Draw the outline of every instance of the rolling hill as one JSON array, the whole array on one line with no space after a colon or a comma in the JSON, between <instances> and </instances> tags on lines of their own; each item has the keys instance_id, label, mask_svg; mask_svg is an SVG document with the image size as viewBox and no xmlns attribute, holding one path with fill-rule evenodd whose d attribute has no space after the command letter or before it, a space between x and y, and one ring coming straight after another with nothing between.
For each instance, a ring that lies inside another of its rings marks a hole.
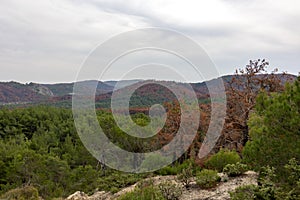
<instances>
[{"instance_id":1,"label":"rolling hill","mask_svg":"<svg viewBox=\"0 0 300 200\"><path fill-rule=\"evenodd\" d=\"M115 86L115 92L120 93L125 92L133 88L138 88L133 94L130 100L130 107L147 107L157 103L162 103L176 100L175 96L171 91L166 88L161 86L160 83L172 86L173 85L183 88L187 88L187 95L189 90L186 84L172 81L152 81L148 82L143 80L124 80L120 81L108 81L104 82L98 81L96 96L96 108L110 108L111 98ZM71 107L71 102L74 83L41 84L35 83L23 84L15 82L0 82L0 105L27 105L44 104L62 107ZM214 86L218 79L222 79L226 88L233 77L233 75L227 75L216 79L210 80L206 82L194 83L190 83L198 98L200 103L205 103L209 102L209 93L206 84L208 83L213 86ZM83 85L88 89L94 85L96 80L90 80L86 81L82 81ZM294 80L297 77L293 75L288 75L281 78L282 84L290 80ZM281 75L279 74L275 76L281 77ZM244 77L240 77L243 81ZM217 87L215 91L219 91Z\"/></svg>"}]
</instances>

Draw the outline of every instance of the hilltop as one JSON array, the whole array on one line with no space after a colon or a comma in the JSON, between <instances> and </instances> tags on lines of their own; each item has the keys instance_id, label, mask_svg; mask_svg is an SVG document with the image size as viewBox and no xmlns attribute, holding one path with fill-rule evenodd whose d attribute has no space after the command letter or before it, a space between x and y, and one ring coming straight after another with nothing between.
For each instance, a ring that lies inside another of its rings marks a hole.
<instances>
[{"instance_id":1,"label":"hilltop","mask_svg":"<svg viewBox=\"0 0 300 200\"><path fill-rule=\"evenodd\" d=\"M80 82L88 89L97 84L96 95L96 108L110 108L110 99L113 91L125 91L133 87L138 88L133 95L130 102L131 107L145 107L153 105L155 103L161 103L174 101L176 98L174 94L166 88L159 85L161 83L168 85L175 85L173 84L183 87L187 84L183 83L171 81L151 81L151 84L145 84L146 80L133 80L111 81L104 81L89 80ZM10 82L0 82L0 105L22 105L43 104L61 107L71 107L71 101L74 83L62 83L48 84L30 83L24 84L12 81ZM235 75L226 75L212 80L196 83L190 83L198 98L200 103L205 103L209 102L209 92L206 85L209 84L213 86L220 79L222 79L226 88L234 76ZM276 74L284 84L287 81L292 81L296 79L296 75L287 74L286 76L282 76L282 74ZM243 80L242 76L240 80ZM144 85L140 87L143 83Z\"/></svg>"}]
</instances>

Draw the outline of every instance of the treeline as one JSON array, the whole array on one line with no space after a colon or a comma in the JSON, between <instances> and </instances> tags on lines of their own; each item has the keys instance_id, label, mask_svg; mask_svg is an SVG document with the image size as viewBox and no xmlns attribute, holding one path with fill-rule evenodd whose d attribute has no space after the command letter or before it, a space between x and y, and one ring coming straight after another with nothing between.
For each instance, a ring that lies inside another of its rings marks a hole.
<instances>
[{"instance_id":1,"label":"treeline","mask_svg":"<svg viewBox=\"0 0 300 200\"><path fill-rule=\"evenodd\" d=\"M7 109L0 110L0 195L12 189L27 186L31 186L35 187L43 198L49 199L55 197L63 197L79 190L87 193L91 193L96 189L116 192L121 188L134 183L142 177L140 175L120 173L107 168L104 170L100 163L86 150L78 136L75 128L71 110L48 107L33 107L29 108L9 110ZM108 126L111 130L119 133L118 138L122 136L121 132L114 127L111 114L101 112L97 114ZM135 116L142 125L147 118L143 116ZM134 144L128 145L134 148Z\"/></svg>"},{"instance_id":2,"label":"treeline","mask_svg":"<svg viewBox=\"0 0 300 200\"><path fill-rule=\"evenodd\" d=\"M58 108L46 106L36 106L27 108L5 109L0 110L0 196L9 191L16 188L28 188L25 186L31 186L37 189L39 195L46 199L50 199L56 197L65 197L79 190L89 194L95 192L95 190L116 192L122 188L132 184L150 174L143 174L141 175L118 172L105 166L92 156L82 143L77 133L74 123L73 115L71 109ZM101 127L108 138L116 145L130 152L151 152L164 146L175 136L180 124L180 112L178 104L167 103L165 105L167 112L167 119L165 124L156 136L150 137L145 139L132 137L121 130L116 123L111 112L103 111L97 111L97 118ZM196 156L196 151L200 148L199 142L202 129L200 129L192 146L177 162L182 162L192 154ZM134 122L140 126L147 126L150 122L150 117L142 113L136 113L130 116ZM158 162L155 157L143 158L138 159L134 165L139 168L146 166L153 165ZM122 117L122 114L117 114L123 121L126 130L132 129ZM153 117L152 122L158 125L162 121ZM149 134L153 134L150 126L149 128ZM87 132L91 127L86 127Z\"/></svg>"},{"instance_id":3,"label":"treeline","mask_svg":"<svg viewBox=\"0 0 300 200\"><path fill-rule=\"evenodd\" d=\"M240 71L247 79L247 85L237 79L233 79L231 88L228 93L227 112L224 129L214 151L222 150L214 156L207 160L196 160L198 152L210 121L210 106L206 104L200 105L202 111L199 129L192 144L186 153L178 159L179 164L190 158L194 166L174 164L155 173L166 175L171 174L179 174L184 183L194 176L193 169L198 170L199 164L203 167L220 171L224 170L231 174L241 173L244 164L260 173L259 185L240 188L232 197L238 199L300 199L300 79L283 87L281 81L275 75L255 76L255 74L263 71L268 64L265 60L252 62L247 66L246 71ZM35 107L0 110L0 196L16 188L36 188L40 196L46 199L57 197L64 197L78 190L93 194L95 190L116 192L122 188L132 184L148 175L126 174L109 169L100 163L86 150L77 134L74 124L72 111L68 109L43 106ZM156 136L146 139L139 139L129 136L118 127L111 112L97 111L97 115L100 125L110 140L121 148L133 152L149 152L161 148L174 138L180 126L180 108L178 102L164 104L168 114L166 123ZM142 113L136 113L130 116L134 122L142 127L150 123L149 117ZM159 160L153 158L140 158L136 164L138 168L147 165L156 165ZM205 171L200 175L215 177L216 172L209 172ZM227 151L223 149L238 150L234 154L226 157ZM125 129L133 129L124 121ZM188 125L186 132L191 132ZM225 166L225 164L236 164L231 166ZM189 121L193 124L192 115ZM219 180L215 179L212 186ZM237 90L237 85L243 89ZM88 131L90 127L83 127ZM142 193L139 189L136 193ZM202 179L197 180L200 184ZM132 199L131 195L128 199Z\"/></svg>"},{"instance_id":4,"label":"treeline","mask_svg":"<svg viewBox=\"0 0 300 200\"><path fill-rule=\"evenodd\" d=\"M202 163L201 167L192 162L186 165L181 169L177 167L168 167L159 171L170 174L174 171L177 176L176 180L180 182L188 191L193 190L213 188L221 182L229 181L233 177L241 176L248 170L254 170L258 173L257 184L245 185L241 186L230 192L230 199L235 200L300 200L300 78L292 84L287 84L282 92L273 92L261 90L258 94L255 105L249 115L247 122L249 138L240 154L233 150L222 149L217 153L209 157ZM121 200L158 200L179 199L182 194L182 189L175 184L170 182L159 185L147 184L148 185L138 187L133 191L121 196ZM221 178L216 172L223 172L224 176ZM192 185L193 180L197 185Z\"/></svg>"},{"instance_id":5,"label":"treeline","mask_svg":"<svg viewBox=\"0 0 300 200\"><path fill-rule=\"evenodd\" d=\"M0 110L0 134L1 138L0 143L0 189L2 193L10 189L28 185L32 185L38 188L40 194L44 197L63 196L73 191L82 187L86 190L90 190L89 186L93 185L91 177L97 177L96 168L97 162L87 151L81 143L77 135L72 118L72 114L70 110L45 107L37 107L33 108L8 110Z\"/></svg>"}]
</instances>

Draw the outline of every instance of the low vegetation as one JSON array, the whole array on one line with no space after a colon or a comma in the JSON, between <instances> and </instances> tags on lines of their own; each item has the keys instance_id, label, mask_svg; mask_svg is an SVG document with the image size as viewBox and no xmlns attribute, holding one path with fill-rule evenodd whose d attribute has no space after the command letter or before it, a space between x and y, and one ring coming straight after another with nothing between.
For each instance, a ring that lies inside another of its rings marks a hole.
<instances>
[{"instance_id":1,"label":"low vegetation","mask_svg":"<svg viewBox=\"0 0 300 200\"><path fill-rule=\"evenodd\" d=\"M165 200L165 197L164 197L162 192L157 185L154 185L153 180L149 179L146 179L146 180L139 182L133 191L126 193L122 195L117 199L120 200Z\"/></svg>"},{"instance_id":2,"label":"low vegetation","mask_svg":"<svg viewBox=\"0 0 300 200\"><path fill-rule=\"evenodd\" d=\"M158 186L161 192L166 200L178 200L182 194L182 187L180 185L172 183L168 181L166 181L164 182L159 184L159 186Z\"/></svg>"},{"instance_id":3,"label":"low vegetation","mask_svg":"<svg viewBox=\"0 0 300 200\"><path fill-rule=\"evenodd\" d=\"M279 184L275 182L277 177L275 168L269 167L263 167L261 168L258 180L258 185L249 185L238 187L235 191L230 193L231 199L234 200L244 199L247 200L268 200L272 199L279 200L283 199L288 200L294 200L300 199L300 175L299 173L300 165L296 163L296 159L291 159L285 167L289 170L290 174L288 183L284 184Z\"/></svg>"},{"instance_id":4,"label":"low vegetation","mask_svg":"<svg viewBox=\"0 0 300 200\"><path fill-rule=\"evenodd\" d=\"M237 151L220 148L216 154L212 155L203 163L195 159L204 136L205 128L200 127L192 145L185 154L172 164L152 173L140 174L133 174L118 172L108 168L91 156L82 143L77 134L70 109L55 108L47 106L0 110L0 199L36 199L40 196L44 199L63 198L79 190L89 194L99 191L104 191L115 193L135 183L140 182L134 190L120 196L120 200L158 200L179 199L184 189L190 189L192 184L196 183L199 189L208 189L217 186L221 179L217 172L224 172L229 178L242 175L248 169L259 172L258 185L247 185L238 188L230 194L232 200L244 199L249 200L285 200L300 199L300 77L295 83L286 85L285 90L270 88L272 85L266 83L268 75L263 79L261 88L256 88L255 95L244 100L243 104L249 100L252 102L241 109L233 106L229 118L234 124L228 123L224 135L220 136L220 141L229 137L229 130L241 131L239 141L236 145ZM168 118L165 125L158 135L144 140L131 137L120 129L116 124L112 115L109 111L97 111L97 117L101 126L109 139L115 144L126 150L133 152L147 152L159 149L173 139L175 133L179 127L179 117L180 111L176 103L166 103ZM152 182L140 181L155 175L175 175L177 183L170 181L156 185ZM136 166L144 169L161 161L150 156L137 159ZM142 113L136 113L131 116L135 123L142 126L149 124L150 118ZM247 110L246 116L240 122L238 113ZM210 117L208 113L200 117L206 123ZM266 63L264 61L261 66L257 64L257 71L262 70ZM242 90L242 96L246 98L250 90ZM247 67L255 66L255 61ZM234 108L240 111L234 114ZM126 129L133 128L128 125ZM204 108L209 109L206 104ZM250 78L254 78L248 74Z\"/></svg>"},{"instance_id":5,"label":"low vegetation","mask_svg":"<svg viewBox=\"0 0 300 200\"><path fill-rule=\"evenodd\" d=\"M236 164L237 162L241 162L241 159L237 152L233 151L230 151L225 149L221 149L220 151L209 158L205 163L205 165L207 168L217 170L218 172L222 172L223 169L226 165L231 164Z\"/></svg>"},{"instance_id":6,"label":"low vegetation","mask_svg":"<svg viewBox=\"0 0 300 200\"><path fill-rule=\"evenodd\" d=\"M202 188L206 189L211 188L217 185L218 183L221 179L217 172L218 171L205 169L203 170L197 174L196 178L196 182L199 187Z\"/></svg>"},{"instance_id":7,"label":"low vegetation","mask_svg":"<svg viewBox=\"0 0 300 200\"><path fill-rule=\"evenodd\" d=\"M247 165L243 164L239 162L235 163L237 164L228 164L223 168L223 172L228 175L228 176L233 177L241 175L247 171L248 169Z\"/></svg>"},{"instance_id":8,"label":"low vegetation","mask_svg":"<svg viewBox=\"0 0 300 200\"><path fill-rule=\"evenodd\" d=\"M39 200L38 190L35 188L31 186L25 186L25 187L13 189L0 196L0 199L17 200Z\"/></svg>"}]
</instances>

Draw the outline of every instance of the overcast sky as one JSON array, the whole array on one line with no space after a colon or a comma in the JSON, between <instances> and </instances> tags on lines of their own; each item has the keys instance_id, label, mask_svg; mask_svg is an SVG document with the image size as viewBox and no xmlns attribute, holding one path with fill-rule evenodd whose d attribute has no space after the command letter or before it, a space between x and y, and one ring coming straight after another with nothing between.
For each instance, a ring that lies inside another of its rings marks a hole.
<instances>
[{"instance_id":1,"label":"overcast sky","mask_svg":"<svg viewBox=\"0 0 300 200\"><path fill-rule=\"evenodd\" d=\"M277 67L281 70L296 74L300 71L300 0L196 0L192 1L156 0L146 1L128 0L3 0L0 5L0 81L38 82L45 83L74 81L82 62L94 48L114 35L137 28L152 27L161 27L176 30L192 38L204 48L216 65L221 75L233 73L235 68L244 66L250 59L265 58L269 61L272 67Z\"/></svg>"}]
</instances>

